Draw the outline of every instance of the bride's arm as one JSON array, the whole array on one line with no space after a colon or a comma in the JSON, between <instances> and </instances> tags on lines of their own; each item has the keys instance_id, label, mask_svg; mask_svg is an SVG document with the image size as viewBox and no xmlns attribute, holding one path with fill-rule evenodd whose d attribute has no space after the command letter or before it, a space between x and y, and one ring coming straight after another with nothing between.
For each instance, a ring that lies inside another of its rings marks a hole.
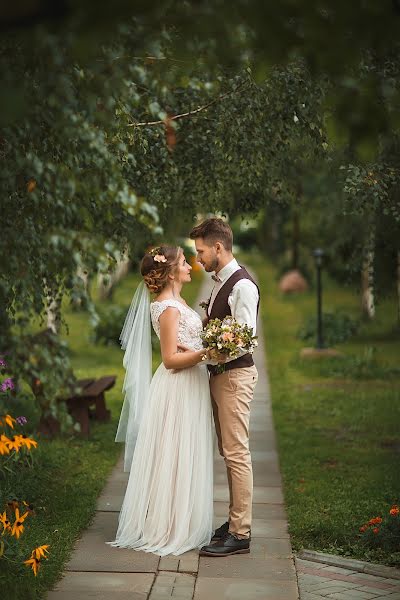
<instances>
[{"instance_id":1,"label":"bride's arm","mask_svg":"<svg viewBox=\"0 0 400 600\"><path fill-rule=\"evenodd\" d=\"M197 351L178 352L178 330L180 314L178 308L170 307L163 312L159 318L160 328L160 340L162 360L164 365L167 369L181 369L191 367L202 361L202 357L207 353L205 349Z\"/></svg>"}]
</instances>

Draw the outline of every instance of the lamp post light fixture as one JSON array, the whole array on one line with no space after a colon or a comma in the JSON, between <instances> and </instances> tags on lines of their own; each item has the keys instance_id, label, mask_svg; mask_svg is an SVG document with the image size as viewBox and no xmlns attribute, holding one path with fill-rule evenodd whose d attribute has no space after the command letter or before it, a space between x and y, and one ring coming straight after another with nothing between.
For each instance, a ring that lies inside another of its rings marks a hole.
<instances>
[{"instance_id":1,"label":"lamp post light fixture","mask_svg":"<svg viewBox=\"0 0 400 600\"><path fill-rule=\"evenodd\" d=\"M316 248L313 252L314 257L317 271L317 337L316 348L320 350L324 348L323 336L322 321L322 292L321 271L324 252L321 248Z\"/></svg>"}]
</instances>

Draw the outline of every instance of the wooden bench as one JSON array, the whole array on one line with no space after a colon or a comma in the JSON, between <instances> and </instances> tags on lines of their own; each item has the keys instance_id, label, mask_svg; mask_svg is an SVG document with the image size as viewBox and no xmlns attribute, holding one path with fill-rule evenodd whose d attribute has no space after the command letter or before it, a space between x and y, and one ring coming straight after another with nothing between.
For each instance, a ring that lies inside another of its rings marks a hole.
<instances>
[{"instance_id":1,"label":"wooden bench","mask_svg":"<svg viewBox=\"0 0 400 600\"><path fill-rule=\"evenodd\" d=\"M106 376L97 379L92 378L78 380L76 384L79 388L79 392L70 397L63 399L66 403L69 411L74 420L80 424L80 435L88 438L90 427L90 419L92 418L102 422L108 422L110 419L110 410L106 409L105 396L105 392L110 389L115 385L116 375Z\"/></svg>"}]
</instances>

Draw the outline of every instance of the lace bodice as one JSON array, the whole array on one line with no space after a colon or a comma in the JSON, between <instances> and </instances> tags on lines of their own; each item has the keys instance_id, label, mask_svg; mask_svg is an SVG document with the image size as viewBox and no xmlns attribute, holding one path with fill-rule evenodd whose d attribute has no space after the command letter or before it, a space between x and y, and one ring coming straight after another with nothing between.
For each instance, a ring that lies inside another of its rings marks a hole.
<instances>
[{"instance_id":1,"label":"lace bodice","mask_svg":"<svg viewBox=\"0 0 400 600\"><path fill-rule=\"evenodd\" d=\"M173 299L157 301L152 302L150 306L152 324L156 334L160 339L160 330L159 317L166 308L171 307L179 308L180 318L178 332L178 342L193 350L200 350L203 346L200 336L202 329L202 322L200 316L192 309L178 301Z\"/></svg>"}]
</instances>

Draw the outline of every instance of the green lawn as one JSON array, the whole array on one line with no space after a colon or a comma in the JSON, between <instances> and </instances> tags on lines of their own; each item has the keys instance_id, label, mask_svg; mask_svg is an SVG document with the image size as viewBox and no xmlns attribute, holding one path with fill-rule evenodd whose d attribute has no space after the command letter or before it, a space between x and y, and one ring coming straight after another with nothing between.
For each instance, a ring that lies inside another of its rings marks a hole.
<instances>
[{"instance_id":1,"label":"green lawn","mask_svg":"<svg viewBox=\"0 0 400 600\"><path fill-rule=\"evenodd\" d=\"M19 546L23 555L14 562L0 559L0 588L5 598L16 600L36 600L44 597L45 593L59 579L74 542L93 517L97 498L111 469L115 463L122 448L121 444L113 443L122 401L121 387L123 382L122 352L118 346L96 346L89 340L90 328L87 313L67 310L66 315L69 328L69 335L64 334L70 345L73 366L77 377L84 377L117 374L117 385L107 393L107 405L111 409L112 419L108 424L92 424L90 439L85 441L68 435L54 440L39 439L38 449L32 453L36 460L34 468L0 480L0 507L8 500L13 497L33 503L36 515L27 519L25 533L21 536ZM26 567L21 565L21 560L28 558L33 547L49 543L49 558L44 563L36 579ZM116 290L111 304L129 306L133 294L139 280L138 276L132 274L123 280ZM185 286L183 294L189 304L193 304L201 284L201 275L195 274L191 285ZM159 352L156 347L154 354L154 366L160 362ZM26 407L25 415L33 415L34 411Z\"/></svg>"},{"instance_id":2,"label":"green lawn","mask_svg":"<svg viewBox=\"0 0 400 600\"><path fill-rule=\"evenodd\" d=\"M378 306L375 322L363 324L358 334L346 343L335 346L346 355L341 359L320 360L299 359L299 351L304 344L295 336L304 319L315 312L315 290L296 296L283 297L278 290L275 271L271 265L256 255L246 256L246 263L255 270L259 278L262 296L261 309L265 337L273 406L292 542L295 549L308 548L392 564L400 564L400 545L397 552L379 549L369 549L360 544L359 527L372 517L386 513L392 504L400 501L400 381L395 372L400 363L399 330L396 326L396 299L387 299ZM324 311L339 309L354 317L359 316L359 300L352 290L338 286L324 278ZM372 346L375 350L371 359Z\"/></svg>"}]
</instances>

